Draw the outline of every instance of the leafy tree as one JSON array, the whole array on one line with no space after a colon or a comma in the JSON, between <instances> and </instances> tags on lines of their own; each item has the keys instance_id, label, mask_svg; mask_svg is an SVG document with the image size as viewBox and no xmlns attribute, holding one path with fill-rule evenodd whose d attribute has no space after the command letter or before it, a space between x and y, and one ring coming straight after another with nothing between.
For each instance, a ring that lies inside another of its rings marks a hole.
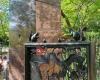
<instances>
[{"instance_id":1,"label":"leafy tree","mask_svg":"<svg viewBox=\"0 0 100 80\"><path fill-rule=\"evenodd\" d=\"M18 26L21 27L30 27L34 26L34 21L35 23L34 19L35 21L34 17L35 19L34 15L35 17L35 9L34 11L35 7L34 4L34 0L11 0L10 3L10 22L11 24L15 23L15 26L11 25L9 26L15 28Z\"/></svg>"},{"instance_id":2,"label":"leafy tree","mask_svg":"<svg viewBox=\"0 0 100 80\"><path fill-rule=\"evenodd\" d=\"M88 29L88 30L85 34L87 38L87 40L94 41L96 41L96 46L97 44L96 49L96 68L100 73L100 40L99 42L100 38L100 0L61 0L61 8L64 14L65 14L65 18L62 17L62 28L66 35L67 33L68 35L68 28L74 28L76 30L81 27L87 27ZM99 75L98 72L97 74Z\"/></svg>"},{"instance_id":3,"label":"leafy tree","mask_svg":"<svg viewBox=\"0 0 100 80\"><path fill-rule=\"evenodd\" d=\"M18 49L19 46L23 46L24 48L23 43L26 43L24 42L28 41L28 37L30 32L33 31L35 31L35 4L34 6L35 0L10 0L10 13L9 11L10 15L10 20L9 18L10 28L9 30L10 36L9 35L10 39L11 44L10 42L11 47L17 47ZM14 40L13 38L14 36Z\"/></svg>"},{"instance_id":4,"label":"leafy tree","mask_svg":"<svg viewBox=\"0 0 100 80\"><path fill-rule=\"evenodd\" d=\"M100 0L61 0L61 10L62 8L63 12L66 16L65 19L66 17L67 21L69 21L70 25L70 27L68 23L67 22L67 26L65 21L66 20L62 18L62 24L63 28L66 28L71 27L75 29L79 28L80 27L84 27L85 26L89 28L89 31L94 30L92 31L96 31L100 30L100 14L99 16L100 12Z\"/></svg>"},{"instance_id":5,"label":"leafy tree","mask_svg":"<svg viewBox=\"0 0 100 80\"><path fill-rule=\"evenodd\" d=\"M4 45L8 45L9 44L9 40L8 36L9 38L8 27L8 7L9 5L8 0L2 0L4 1L0 2L0 43L2 43Z\"/></svg>"}]
</instances>

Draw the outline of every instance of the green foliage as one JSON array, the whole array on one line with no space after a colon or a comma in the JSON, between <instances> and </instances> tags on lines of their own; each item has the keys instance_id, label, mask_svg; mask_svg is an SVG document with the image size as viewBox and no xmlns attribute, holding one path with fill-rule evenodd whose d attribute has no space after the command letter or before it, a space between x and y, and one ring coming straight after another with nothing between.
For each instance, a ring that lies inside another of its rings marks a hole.
<instances>
[{"instance_id":1,"label":"green foliage","mask_svg":"<svg viewBox=\"0 0 100 80\"><path fill-rule=\"evenodd\" d=\"M89 28L89 31L95 31L93 30L98 31L98 27L100 30L100 0L61 0L61 8L65 14L69 21L71 25L71 27L75 28L73 29L78 29L80 27L84 27L85 26ZM68 28L68 25L67 27L66 23L62 17L62 26Z\"/></svg>"},{"instance_id":2,"label":"green foliage","mask_svg":"<svg viewBox=\"0 0 100 80\"><path fill-rule=\"evenodd\" d=\"M86 33L85 33L87 40L92 41L96 41L96 65L97 73L99 76L99 77L97 76L98 80L99 80L100 76L100 0L61 0L61 8L66 16L65 19L62 17L62 28L66 35L67 33L68 35L68 29L69 27L65 20L67 17L67 21L68 19L71 25L70 27L74 28L75 30L81 27L87 27L88 29Z\"/></svg>"},{"instance_id":3,"label":"green foliage","mask_svg":"<svg viewBox=\"0 0 100 80\"><path fill-rule=\"evenodd\" d=\"M9 43L9 39L8 36L9 38L8 28L9 24L8 23L8 9L7 11L8 7L8 3L9 5L8 1L10 0L2 0L2 2L0 2L0 43L2 43L4 45L8 45Z\"/></svg>"}]
</instances>

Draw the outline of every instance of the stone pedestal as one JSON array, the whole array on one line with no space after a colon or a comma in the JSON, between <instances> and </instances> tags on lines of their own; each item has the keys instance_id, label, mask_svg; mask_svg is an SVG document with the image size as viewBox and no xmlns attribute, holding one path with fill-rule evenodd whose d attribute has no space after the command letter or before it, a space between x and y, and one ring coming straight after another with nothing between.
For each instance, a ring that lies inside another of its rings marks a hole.
<instances>
[{"instance_id":1,"label":"stone pedestal","mask_svg":"<svg viewBox=\"0 0 100 80\"><path fill-rule=\"evenodd\" d=\"M60 38L60 36L59 36L61 32L61 19L60 4L60 0L36 0L36 32L39 32L40 33L40 37L38 42L42 42L45 38L47 41L48 42L58 42L58 38ZM52 73L52 68L50 67L54 66L57 70L61 69L57 67L60 67L56 65L57 66L53 65L56 63L54 61L50 61L50 63L48 64L42 64L40 65L40 69L42 77L42 80L48 80L47 77L47 71L46 73L47 69L50 69L51 72L49 73L48 74L49 75Z\"/></svg>"}]
</instances>

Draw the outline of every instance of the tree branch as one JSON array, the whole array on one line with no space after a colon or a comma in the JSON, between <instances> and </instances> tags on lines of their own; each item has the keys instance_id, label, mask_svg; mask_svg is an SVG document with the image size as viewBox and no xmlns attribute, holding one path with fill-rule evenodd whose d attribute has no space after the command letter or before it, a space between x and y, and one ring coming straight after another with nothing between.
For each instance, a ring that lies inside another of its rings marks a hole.
<instances>
[{"instance_id":1,"label":"tree branch","mask_svg":"<svg viewBox=\"0 0 100 80\"><path fill-rule=\"evenodd\" d=\"M68 18L61 9L61 14L64 19L65 19L66 23L68 26L68 27L72 27L71 26L70 22Z\"/></svg>"}]
</instances>

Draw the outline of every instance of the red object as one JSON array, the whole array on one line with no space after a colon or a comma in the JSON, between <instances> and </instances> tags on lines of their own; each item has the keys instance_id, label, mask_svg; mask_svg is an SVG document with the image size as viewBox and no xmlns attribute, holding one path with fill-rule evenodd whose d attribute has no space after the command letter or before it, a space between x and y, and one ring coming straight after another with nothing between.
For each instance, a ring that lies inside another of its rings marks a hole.
<instances>
[{"instance_id":1,"label":"red object","mask_svg":"<svg viewBox=\"0 0 100 80\"><path fill-rule=\"evenodd\" d=\"M41 46L37 46L36 49L36 55L39 55L37 56L42 55L43 55L44 50Z\"/></svg>"}]
</instances>

